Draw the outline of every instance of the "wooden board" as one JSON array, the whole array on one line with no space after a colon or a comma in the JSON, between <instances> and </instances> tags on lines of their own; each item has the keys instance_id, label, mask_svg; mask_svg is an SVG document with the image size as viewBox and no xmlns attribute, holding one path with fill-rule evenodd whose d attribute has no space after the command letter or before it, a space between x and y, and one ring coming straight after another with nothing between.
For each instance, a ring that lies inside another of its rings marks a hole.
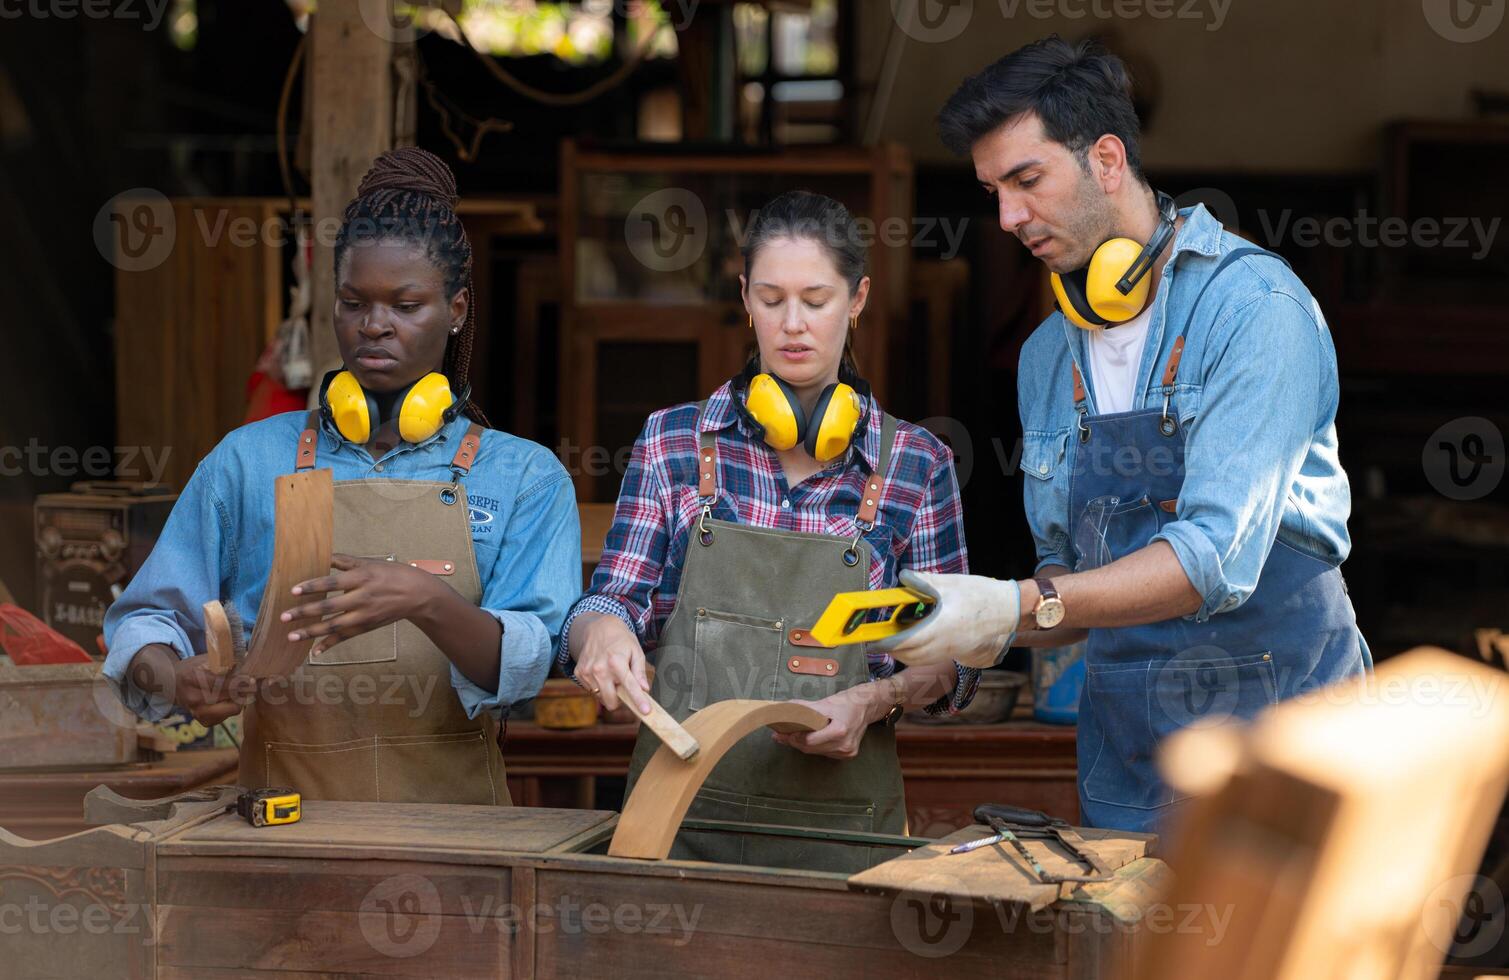
<instances>
[{"instance_id":1,"label":"wooden board","mask_svg":"<svg viewBox=\"0 0 1509 980\"><path fill-rule=\"evenodd\" d=\"M1488 837L1509 785L1509 685L1503 673L1440 649L1420 648L1387 660L1373 675L1276 705L1249 725L1183 730L1165 742L1159 760L1175 789L1193 795L1176 830L1170 863L1179 875L1166 901L1176 909L1193 902L1224 910L1223 921L1153 935L1135 974L1144 980L1172 977L1218 977L1224 980L1295 980L1344 976L1354 980L1433 980L1463 922L1491 923L1468 900Z\"/></svg>"},{"instance_id":2,"label":"wooden board","mask_svg":"<svg viewBox=\"0 0 1509 980\"><path fill-rule=\"evenodd\" d=\"M747 735L766 725L779 732L815 731L827 726L828 719L812 708L798 703L734 699L715 703L691 715L683 726L701 747L692 760L684 761L663 743L643 770L626 804L608 853L613 856L665 860L693 798L726 752Z\"/></svg>"},{"instance_id":3,"label":"wooden board","mask_svg":"<svg viewBox=\"0 0 1509 980\"><path fill-rule=\"evenodd\" d=\"M279 853L331 858L359 854L364 858L403 853L437 860L444 855L460 856L513 852L544 853L615 818L609 811L454 805L419 806L378 803L305 800L302 819L294 824L256 829L230 813L176 835L165 847L164 853L250 853L274 843Z\"/></svg>"},{"instance_id":4,"label":"wooden board","mask_svg":"<svg viewBox=\"0 0 1509 980\"><path fill-rule=\"evenodd\" d=\"M317 469L277 477L274 484L276 523L273 564L262 598L242 673L262 680L287 676L305 662L314 641L310 637L293 643L287 640L288 628L279 618L283 612L309 599L291 594L291 588L297 583L330 573L333 531L333 481L330 469Z\"/></svg>"},{"instance_id":5,"label":"wooden board","mask_svg":"<svg viewBox=\"0 0 1509 980\"><path fill-rule=\"evenodd\" d=\"M1076 892L1081 883L1043 884L1011 843L1002 842L960 854L947 853L952 846L992 835L993 830L980 824L956 831L936 842L849 877L850 888L894 892L927 892L950 895L955 898L1022 905L1035 912ZM1155 835L1079 828L1087 844L1113 871L1150 855L1157 840ZM1067 850L1058 840L1026 839L1023 843L1047 872L1062 874L1093 874L1087 866L1070 858Z\"/></svg>"}]
</instances>

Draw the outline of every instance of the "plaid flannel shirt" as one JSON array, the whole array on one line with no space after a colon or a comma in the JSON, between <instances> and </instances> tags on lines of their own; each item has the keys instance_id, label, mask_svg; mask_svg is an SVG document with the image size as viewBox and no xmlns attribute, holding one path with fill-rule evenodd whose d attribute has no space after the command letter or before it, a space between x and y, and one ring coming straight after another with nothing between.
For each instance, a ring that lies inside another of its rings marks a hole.
<instances>
[{"instance_id":1,"label":"plaid flannel shirt","mask_svg":"<svg viewBox=\"0 0 1509 980\"><path fill-rule=\"evenodd\" d=\"M586 610L617 616L634 631L647 653L653 650L676 601L690 530L702 510L697 491L698 404L688 403L652 413L635 445L622 483L612 526L589 588L568 613L562 629L558 661L565 676L574 677L568 634L576 618ZM715 432L718 472L715 517L756 527L853 537L859 532L856 517L865 480L878 464L883 412L870 398L866 430L846 455L789 490L778 457L735 410L727 382L710 397L699 431ZM901 568L944 573L964 573L968 571L961 505L950 449L921 427L900 421L874 527L864 535L871 545L870 589L894 586ZM958 677L954 691L926 707L929 713L958 712L973 699L980 671L956 665ZM893 675L897 665L888 654L870 651L868 667L873 680Z\"/></svg>"}]
</instances>

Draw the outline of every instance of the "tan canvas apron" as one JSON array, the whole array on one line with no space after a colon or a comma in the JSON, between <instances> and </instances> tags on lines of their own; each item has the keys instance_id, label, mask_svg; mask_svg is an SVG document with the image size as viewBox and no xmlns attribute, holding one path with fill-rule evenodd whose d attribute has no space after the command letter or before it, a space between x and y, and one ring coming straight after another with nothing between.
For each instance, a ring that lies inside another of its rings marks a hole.
<instances>
[{"instance_id":1,"label":"tan canvas apron","mask_svg":"<svg viewBox=\"0 0 1509 980\"><path fill-rule=\"evenodd\" d=\"M716 457L712 433L702 433L698 475L703 518L691 527L677 600L658 646L652 694L678 721L716 701L737 698L816 701L870 680L865 649L861 644L829 649L793 644L792 634L810 628L836 592L867 590L871 551L862 534L852 538L758 528L710 518L716 495ZM746 737L722 758L691 805L686 818L791 825L817 829L902 834L907 830L904 797L893 728L880 723L866 730L857 758L844 760L815 756L775 743L765 728ZM895 853L887 851L873 858L868 847L791 838L685 831L678 836L671 858L854 872ZM894 439L896 420L886 415L879 463L857 517L861 528L872 526ZM629 788L661 742L651 731L641 726L630 769Z\"/></svg>"},{"instance_id":2,"label":"tan canvas apron","mask_svg":"<svg viewBox=\"0 0 1509 980\"><path fill-rule=\"evenodd\" d=\"M308 799L510 805L495 722L486 712L469 720L452 685L449 659L412 623L404 621L344 641L309 658L288 680L263 684L256 702L246 709L239 780L248 787L292 786ZM453 460L454 482L373 479L334 483L334 551L351 555L411 562L436 575L470 603L479 604L482 592L472 544L466 493L459 479L467 473L480 443L481 426L471 425ZM318 417L313 413L301 438L297 470L314 467Z\"/></svg>"}]
</instances>

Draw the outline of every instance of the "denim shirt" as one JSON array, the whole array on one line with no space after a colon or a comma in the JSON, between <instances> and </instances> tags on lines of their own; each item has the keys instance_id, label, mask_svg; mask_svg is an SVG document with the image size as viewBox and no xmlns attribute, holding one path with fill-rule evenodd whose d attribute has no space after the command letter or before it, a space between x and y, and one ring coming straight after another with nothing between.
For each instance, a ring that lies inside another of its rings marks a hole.
<instances>
[{"instance_id":1,"label":"denim shirt","mask_svg":"<svg viewBox=\"0 0 1509 980\"><path fill-rule=\"evenodd\" d=\"M1336 567L1349 555L1350 486L1338 459L1335 420L1339 391L1335 349L1324 318L1313 297L1286 265L1270 256L1250 255L1234 261L1209 287L1189 328L1169 406L1186 435L1186 472L1175 516L1152 540L1167 540L1203 602L1191 619L1202 622L1239 606L1252 594L1275 539ZM1022 349L1019 367L1019 408L1022 425L1025 505L1041 568L1050 563L1075 568L1073 541L1079 516L1069 514L1069 440L1076 427L1071 358L1083 374L1090 415L1098 414L1085 334L1056 311L1035 330ZM1165 395L1161 380L1173 345L1190 316L1193 301L1224 253L1248 243L1229 233L1200 204L1186 210L1157 288L1132 409L1162 409Z\"/></svg>"},{"instance_id":2,"label":"denim shirt","mask_svg":"<svg viewBox=\"0 0 1509 980\"><path fill-rule=\"evenodd\" d=\"M159 697L150 699L123 678L131 659L144 645L162 642L184 658L204 651L203 602L230 598L241 615L248 640L271 567L274 541L274 477L294 472L297 439L308 417L305 412L288 412L232 430L200 463L180 496L149 558L105 616L104 631L109 652L102 671L120 687L127 706L148 719L160 718L172 707ZM572 484L562 464L544 447L504 432L486 429L473 466L463 481L470 503L471 532L482 589L481 606L503 625L497 693L490 693L451 668L452 683L470 718L485 710L497 716L538 692L546 677L566 611L581 592L580 528ZM452 480L449 464L470 420L461 416L418 445L403 442L375 461L364 446L344 441L328 423L321 426L316 467L332 469L335 481L370 479Z\"/></svg>"}]
</instances>

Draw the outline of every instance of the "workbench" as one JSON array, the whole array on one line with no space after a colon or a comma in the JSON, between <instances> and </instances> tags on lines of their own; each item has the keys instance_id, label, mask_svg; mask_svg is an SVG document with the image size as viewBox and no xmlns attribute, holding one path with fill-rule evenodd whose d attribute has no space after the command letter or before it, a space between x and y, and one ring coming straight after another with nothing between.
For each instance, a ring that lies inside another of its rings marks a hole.
<instances>
[{"instance_id":1,"label":"workbench","mask_svg":"<svg viewBox=\"0 0 1509 980\"><path fill-rule=\"evenodd\" d=\"M988 725L899 723L896 742L903 772L911 833L935 837L969 824L974 806L988 802L1009 803L1041 810L1072 822L1078 820L1075 727L1036 723L1025 710L1010 722ZM594 785L598 777L622 777L626 774L638 725L603 724L580 730L549 730L529 722L509 721L503 750L513 802L522 805L584 808L621 806L621 798L598 798Z\"/></svg>"},{"instance_id":2,"label":"workbench","mask_svg":"<svg viewBox=\"0 0 1509 980\"><path fill-rule=\"evenodd\" d=\"M619 815L608 811L307 801L300 823L256 829L223 808L233 794L203 792L173 805L91 801L92 817L117 821L62 840L29 843L0 831L0 893L25 921L0 934L0 976L285 977L371 976L490 977L856 976L1088 978L1124 976L1127 959L1153 930L1151 913L1170 876L1152 837L1085 830L1083 835L1115 872L1109 882L1087 885L1042 885L1011 850L999 846L948 856L947 845L918 840L894 845L898 854L853 877L813 871L609 857L605 853ZM1067 866L1046 841L1029 842L1049 869ZM950 837L949 843L984 832L975 826Z\"/></svg>"}]
</instances>

